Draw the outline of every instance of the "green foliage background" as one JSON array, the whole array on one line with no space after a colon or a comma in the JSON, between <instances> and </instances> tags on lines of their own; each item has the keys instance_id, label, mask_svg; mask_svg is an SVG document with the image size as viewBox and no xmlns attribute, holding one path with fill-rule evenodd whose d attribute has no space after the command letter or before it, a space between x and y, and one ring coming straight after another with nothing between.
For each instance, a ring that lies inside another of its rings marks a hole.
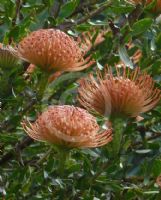
<instances>
[{"instance_id":1,"label":"green foliage background","mask_svg":"<svg viewBox=\"0 0 161 200\"><path fill-rule=\"evenodd\" d=\"M90 30L95 27L98 30L109 30L105 37L105 41L92 50L92 54L97 62L97 66L80 72L72 73L65 73L49 85L46 90L45 95L42 100L38 95L37 86L39 81L42 77L42 72L38 70L32 74L30 81L25 80L23 75L28 64L24 63L20 63L10 68L0 66L0 169L0 199L11 200L35 200L39 199L46 200L75 200L79 199L90 200L141 200L145 199L152 200L161 200L161 194L160 189L155 182L157 177L161 174L161 106L159 105L153 110L143 115L144 119L141 123L130 119L123 134L124 141L121 145L121 150L119 156L114 159L108 149L108 145L101 148L89 149L74 149L70 151L70 155L66 163L64 174L60 175L58 171L58 167L59 157L56 151L50 149L50 144L39 142L35 142L26 136L20 124L24 116L28 116L32 120L36 119L37 113L41 110L49 105L64 104L79 105L76 99L78 85L77 80L98 68L102 68L106 64L113 66L121 60L131 68L135 67L130 57L134 51L128 51L126 47L127 43L132 40L135 49L140 49L143 55L139 63L141 70L147 72L153 77L156 82L156 86L160 88L161 74L161 19L158 14L151 11L152 4L147 7L142 5L134 6L127 1L119 0L86 0L59 0L5 0L0 2L0 40L2 44L17 43L25 36L32 31L42 28L59 28L74 37L78 36L81 32ZM98 118L98 122L102 119Z\"/></svg>"}]
</instances>

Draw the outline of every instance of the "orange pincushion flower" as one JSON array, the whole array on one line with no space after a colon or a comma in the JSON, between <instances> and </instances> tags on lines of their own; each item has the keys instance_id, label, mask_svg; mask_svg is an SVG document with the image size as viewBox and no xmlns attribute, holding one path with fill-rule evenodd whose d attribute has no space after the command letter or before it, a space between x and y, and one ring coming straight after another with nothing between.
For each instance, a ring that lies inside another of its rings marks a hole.
<instances>
[{"instance_id":1,"label":"orange pincushion flower","mask_svg":"<svg viewBox=\"0 0 161 200\"><path fill-rule=\"evenodd\" d=\"M65 145L71 147L96 147L101 146L106 144L112 140L112 130L105 130L99 133L99 127L97 123L95 118L85 110L77 107L65 105L63 106L53 106L49 107L47 111L43 112L33 124L26 122L22 123L24 129L30 137L36 140L44 141L61 145Z\"/></svg>"},{"instance_id":2,"label":"orange pincushion flower","mask_svg":"<svg viewBox=\"0 0 161 200\"><path fill-rule=\"evenodd\" d=\"M157 0L156 3L156 5L153 10L155 12L161 12L161 0ZM138 4L143 2L143 0L129 0L127 1L131 2L135 4ZM151 3L152 3L153 0L147 0L145 1L146 5L147 5Z\"/></svg>"},{"instance_id":3,"label":"orange pincushion flower","mask_svg":"<svg viewBox=\"0 0 161 200\"><path fill-rule=\"evenodd\" d=\"M31 33L30 35L26 37L20 42L18 46L17 53L20 57L29 62L35 65L48 72L63 71L78 71L86 68L90 66L94 62L90 60L90 56L85 59L83 57L84 52L83 51L79 46L77 42L75 41L69 36L63 32L59 30L53 29L41 29Z\"/></svg>"},{"instance_id":4,"label":"orange pincushion flower","mask_svg":"<svg viewBox=\"0 0 161 200\"><path fill-rule=\"evenodd\" d=\"M158 103L160 99L160 90L155 88L153 79L149 75L145 74L141 74L141 73L138 67L132 72L124 68L122 72L116 67L117 73L115 77L110 69L106 72L104 77L101 76L99 71L96 80L92 74L86 79L83 79L80 81L79 96L78 98L81 104L87 109L91 111L95 111L103 115L122 116L136 117L141 113L148 111L154 107Z\"/></svg>"}]
</instances>

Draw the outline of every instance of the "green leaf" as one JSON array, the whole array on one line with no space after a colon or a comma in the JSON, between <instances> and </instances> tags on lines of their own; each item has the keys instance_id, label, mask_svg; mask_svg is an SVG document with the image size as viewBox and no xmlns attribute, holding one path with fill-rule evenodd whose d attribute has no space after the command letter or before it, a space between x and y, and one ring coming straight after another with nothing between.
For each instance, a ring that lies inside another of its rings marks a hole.
<instances>
[{"instance_id":1,"label":"green leaf","mask_svg":"<svg viewBox=\"0 0 161 200\"><path fill-rule=\"evenodd\" d=\"M151 152L151 149L142 149L134 151L139 154L145 154Z\"/></svg>"},{"instance_id":2,"label":"green leaf","mask_svg":"<svg viewBox=\"0 0 161 200\"><path fill-rule=\"evenodd\" d=\"M65 4L61 7L61 10L59 14L59 18L61 19L66 18L71 15L77 6L79 2L79 0L72 0L74 1L70 1Z\"/></svg>"},{"instance_id":3,"label":"green leaf","mask_svg":"<svg viewBox=\"0 0 161 200\"><path fill-rule=\"evenodd\" d=\"M159 50L161 50L161 32L160 32L157 37L156 40L156 45Z\"/></svg>"},{"instance_id":4,"label":"green leaf","mask_svg":"<svg viewBox=\"0 0 161 200\"><path fill-rule=\"evenodd\" d=\"M96 62L97 64L98 69L102 70L103 68L103 67L98 61Z\"/></svg>"},{"instance_id":5,"label":"green leaf","mask_svg":"<svg viewBox=\"0 0 161 200\"><path fill-rule=\"evenodd\" d=\"M115 7L117 6L115 6L111 8L112 12L119 14L127 13L132 11L133 9L133 7L131 6L126 6L128 5L124 6L126 5L123 5L119 6Z\"/></svg>"},{"instance_id":6,"label":"green leaf","mask_svg":"<svg viewBox=\"0 0 161 200\"><path fill-rule=\"evenodd\" d=\"M144 33L150 28L153 22L154 21L150 18L145 18L143 19L142 19L133 24L132 29L131 35L134 36Z\"/></svg>"},{"instance_id":7,"label":"green leaf","mask_svg":"<svg viewBox=\"0 0 161 200\"><path fill-rule=\"evenodd\" d=\"M159 190L154 190L152 191L147 191L143 193L145 194L158 194L159 192Z\"/></svg>"},{"instance_id":8,"label":"green leaf","mask_svg":"<svg viewBox=\"0 0 161 200\"><path fill-rule=\"evenodd\" d=\"M148 3L146 7L145 6L145 10L150 11L157 5L157 0L152 0L152 2Z\"/></svg>"},{"instance_id":9,"label":"green leaf","mask_svg":"<svg viewBox=\"0 0 161 200\"><path fill-rule=\"evenodd\" d=\"M159 176L161 173L161 160L158 159L153 162L152 171L155 177L156 175L156 177Z\"/></svg>"},{"instance_id":10,"label":"green leaf","mask_svg":"<svg viewBox=\"0 0 161 200\"><path fill-rule=\"evenodd\" d=\"M120 58L124 63L126 66L132 69L133 69L133 64L129 56L125 47L124 46L120 46L118 50Z\"/></svg>"}]
</instances>

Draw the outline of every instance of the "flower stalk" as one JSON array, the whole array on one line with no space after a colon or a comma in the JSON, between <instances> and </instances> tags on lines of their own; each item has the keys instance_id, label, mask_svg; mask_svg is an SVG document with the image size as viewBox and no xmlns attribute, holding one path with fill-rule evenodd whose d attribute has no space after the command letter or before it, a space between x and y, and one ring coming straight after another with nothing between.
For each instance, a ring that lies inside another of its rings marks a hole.
<instances>
[{"instance_id":1,"label":"flower stalk","mask_svg":"<svg viewBox=\"0 0 161 200\"><path fill-rule=\"evenodd\" d=\"M64 176L64 173L66 166L67 159L69 158L69 149L65 148L61 146L59 147L58 148L58 152L59 160L58 167L58 171L61 176Z\"/></svg>"},{"instance_id":2,"label":"flower stalk","mask_svg":"<svg viewBox=\"0 0 161 200\"><path fill-rule=\"evenodd\" d=\"M124 127L125 120L122 118L114 118L112 121L114 131L112 143L111 141L112 147L113 156L118 156L121 148L122 139L123 135Z\"/></svg>"},{"instance_id":3,"label":"flower stalk","mask_svg":"<svg viewBox=\"0 0 161 200\"><path fill-rule=\"evenodd\" d=\"M41 73L41 75L40 80L39 80L37 85L38 97L38 101L42 101L40 100L42 99L46 88L48 84L48 79L50 75L51 74L45 73Z\"/></svg>"}]
</instances>

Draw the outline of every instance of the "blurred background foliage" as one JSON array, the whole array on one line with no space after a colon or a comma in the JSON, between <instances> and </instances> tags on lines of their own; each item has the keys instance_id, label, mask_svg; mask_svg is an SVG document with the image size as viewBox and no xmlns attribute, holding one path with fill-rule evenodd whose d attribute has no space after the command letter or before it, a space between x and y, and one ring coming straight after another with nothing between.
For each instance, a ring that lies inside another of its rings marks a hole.
<instances>
[{"instance_id":1,"label":"blurred background foliage","mask_svg":"<svg viewBox=\"0 0 161 200\"><path fill-rule=\"evenodd\" d=\"M136 6L127 1L119 0L17 0L4 0L0 2L0 42L4 44L10 44L14 45L30 32L42 28L59 28L75 38L82 32L95 30L107 30L104 41L99 45L91 50L91 54L97 60L97 65L81 72L71 73L64 73L48 86L42 99L38 96L37 92L38 80L42 75L42 71L36 70L29 79L24 76L26 69L29 64L20 62L16 63L11 67L0 66L0 199L5 200L34 200L38 199L47 200L75 200L79 199L90 200L142 200L146 199L151 200L161 200L161 195L160 188L156 183L156 179L161 173L161 105L159 105L153 110L143 115L144 120L140 122L133 120L129 120L123 135L124 139L121 149L119 157L111 159L107 146L93 149L74 149L70 151L70 156L66 164L64 173L62 176L58 173L57 168L59 158L56 152L50 150L50 145L40 142L35 142L25 135L20 124L24 116L28 116L32 120L36 119L37 113L49 105L58 104L68 104L80 106L76 98L79 79L98 68L102 69L105 64L112 66L120 62L124 62L129 68L134 68L138 65L142 71L148 72L155 80L157 87L160 87L161 79L161 19L160 14L152 10L153 4L155 0L149 6L144 6L140 4ZM132 57L137 50L141 51L142 56L136 64ZM129 42L133 45L128 49ZM102 120L98 118L98 122Z\"/></svg>"}]
</instances>

